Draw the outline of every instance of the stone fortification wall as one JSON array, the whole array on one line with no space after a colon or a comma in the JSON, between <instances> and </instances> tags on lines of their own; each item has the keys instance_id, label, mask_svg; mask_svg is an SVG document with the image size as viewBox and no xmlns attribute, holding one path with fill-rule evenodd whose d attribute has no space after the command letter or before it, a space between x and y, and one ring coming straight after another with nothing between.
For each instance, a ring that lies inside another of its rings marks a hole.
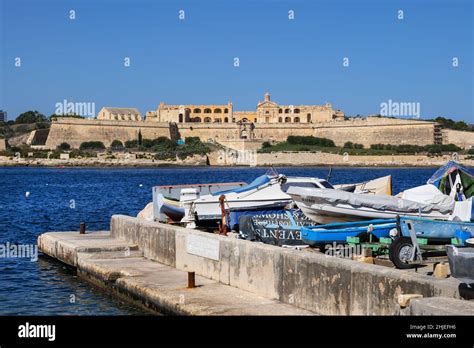
<instances>
[{"instance_id":1,"label":"stone fortification wall","mask_svg":"<svg viewBox=\"0 0 474 348\"><path fill-rule=\"evenodd\" d=\"M284 141L290 135L314 136L332 139L339 147L348 141L361 144L368 148L371 144L383 143L388 144L414 144L421 145L432 144L434 140L435 124L431 122L370 117L366 119L352 119L344 121L322 123L300 124L291 123L285 124L278 124L256 123L253 130L231 123L216 123L202 124L197 123L177 124L177 130L181 138L190 137L199 137L204 141L211 140L217 142L238 140L243 136L253 139L277 142ZM163 122L125 121L119 121L88 119L59 118L52 123L50 134L46 142L46 148L52 149L65 141L75 148L79 147L82 142L89 141L102 141L107 147L115 139L122 141L137 139L139 131L144 139L152 139L162 136L170 137L170 128L168 123ZM458 134L454 131L450 131L447 136L454 142L466 142L467 137Z\"/></svg>"},{"instance_id":2,"label":"stone fortification wall","mask_svg":"<svg viewBox=\"0 0 474 348\"><path fill-rule=\"evenodd\" d=\"M123 142L139 138L137 133L141 132L143 138L148 139L153 139L162 136L169 137L169 125L166 123L158 123L152 124L144 122L130 121L91 120L84 119L59 118L52 123L50 132L45 147L49 149L53 149L63 142L66 142L74 148L78 148L82 142L91 141L102 141L105 146L110 146L111 142L116 139Z\"/></svg>"}]
</instances>

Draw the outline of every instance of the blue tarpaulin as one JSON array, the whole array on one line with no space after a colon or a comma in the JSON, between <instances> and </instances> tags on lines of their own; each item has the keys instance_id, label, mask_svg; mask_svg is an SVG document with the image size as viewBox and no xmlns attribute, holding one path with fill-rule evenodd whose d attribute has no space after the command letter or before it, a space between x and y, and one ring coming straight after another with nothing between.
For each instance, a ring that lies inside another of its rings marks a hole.
<instances>
[{"instance_id":1,"label":"blue tarpaulin","mask_svg":"<svg viewBox=\"0 0 474 348\"><path fill-rule=\"evenodd\" d=\"M449 161L445 165L438 169L427 182L427 184L431 184L437 187L443 194L450 195L457 177L459 176L462 188L456 194L457 200L462 200L467 199L474 195L474 174L465 167L453 161Z\"/></svg>"},{"instance_id":2,"label":"blue tarpaulin","mask_svg":"<svg viewBox=\"0 0 474 348\"><path fill-rule=\"evenodd\" d=\"M432 184L436 186L438 186L439 183L442 178L456 170L458 170L462 171L470 176L474 178L474 174L470 172L467 168L451 160L443 166L438 169L431 177L427 182L427 184Z\"/></svg>"}]
</instances>

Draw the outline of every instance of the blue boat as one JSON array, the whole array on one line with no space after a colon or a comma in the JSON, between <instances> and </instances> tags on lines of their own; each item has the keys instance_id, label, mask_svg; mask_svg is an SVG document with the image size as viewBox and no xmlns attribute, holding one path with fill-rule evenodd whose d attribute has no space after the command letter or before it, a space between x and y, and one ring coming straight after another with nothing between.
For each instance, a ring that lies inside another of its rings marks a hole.
<instances>
[{"instance_id":1,"label":"blue boat","mask_svg":"<svg viewBox=\"0 0 474 348\"><path fill-rule=\"evenodd\" d=\"M450 244L451 239L456 237L457 234L466 234L470 233L471 237L470 238L474 237L474 223L467 222L436 220L418 217L406 217L402 216L399 218L398 229L402 236L406 237L410 237L410 229L414 230L417 238L425 238L431 241L446 242Z\"/></svg>"},{"instance_id":2,"label":"blue boat","mask_svg":"<svg viewBox=\"0 0 474 348\"><path fill-rule=\"evenodd\" d=\"M397 221L394 219L378 219L374 220L339 223L334 223L308 227L302 227L301 232L301 237L304 242L312 246L318 246L325 244L336 242L341 243L346 243L347 237L361 237L361 242L369 240L369 233L372 234L372 241L376 241L382 237L388 237L391 230L397 227Z\"/></svg>"}]
</instances>

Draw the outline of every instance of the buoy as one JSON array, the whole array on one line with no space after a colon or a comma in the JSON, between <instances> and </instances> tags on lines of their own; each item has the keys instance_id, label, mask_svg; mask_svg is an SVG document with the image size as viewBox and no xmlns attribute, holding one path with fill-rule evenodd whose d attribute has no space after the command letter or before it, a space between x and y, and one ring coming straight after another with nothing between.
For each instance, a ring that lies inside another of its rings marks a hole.
<instances>
[{"instance_id":1,"label":"buoy","mask_svg":"<svg viewBox=\"0 0 474 348\"><path fill-rule=\"evenodd\" d=\"M30 195L30 192L28 191L26 192L25 193L25 197L27 197L27 199Z\"/></svg>"},{"instance_id":2,"label":"buoy","mask_svg":"<svg viewBox=\"0 0 474 348\"><path fill-rule=\"evenodd\" d=\"M139 187L143 187L143 184L140 184Z\"/></svg>"}]
</instances>

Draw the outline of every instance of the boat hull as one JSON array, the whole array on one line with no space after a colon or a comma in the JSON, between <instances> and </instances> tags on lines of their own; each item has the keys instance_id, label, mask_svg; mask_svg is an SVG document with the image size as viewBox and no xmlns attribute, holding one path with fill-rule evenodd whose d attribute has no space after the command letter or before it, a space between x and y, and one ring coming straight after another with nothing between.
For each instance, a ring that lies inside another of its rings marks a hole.
<instances>
[{"instance_id":1,"label":"boat hull","mask_svg":"<svg viewBox=\"0 0 474 348\"><path fill-rule=\"evenodd\" d=\"M360 237L369 238L368 230L376 239L383 237L388 237L392 229L396 228L397 225L396 220L382 220L378 219L376 220L341 223L336 223L310 227L303 227L301 230L301 237L304 242L309 245L314 246L336 242L339 243L346 243L347 237Z\"/></svg>"},{"instance_id":2,"label":"boat hull","mask_svg":"<svg viewBox=\"0 0 474 348\"><path fill-rule=\"evenodd\" d=\"M172 203L165 199L163 204L161 205L160 212L165 215L173 221L178 222L184 217L185 212L184 208L178 206Z\"/></svg>"},{"instance_id":3,"label":"boat hull","mask_svg":"<svg viewBox=\"0 0 474 348\"><path fill-rule=\"evenodd\" d=\"M291 200L283 200L275 202L275 200L270 201L266 201L234 202L229 202L228 206L231 207L227 211L231 213L258 212L269 210L279 210L284 208L291 203ZM201 208L196 215L195 222L197 227L204 227L206 228L217 227L221 220L222 216L220 212L220 207L218 203L214 208L213 204L209 204L208 210ZM216 215L216 211L219 212ZM251 206L248 204L252 204Z\"/></svg>"},{"instance_id":4,"label":"boat hull","mask_svg":"<svg viewBox=\"0 0 474 348\"><path fill-rule=\"evenodd\" d=\"M474 223L454 221L440 221L416 217L411 217L404 216L400 217L399 226L400 231L403 236L409 237L410 235L409 228L413 228L417 237L436 241L445 241L449 243L451 239L455 237L456 231L460 231L470 233L471 237L474 237Z\"/></svg>"},{"instance_id":5,"label":"boat hull","mask_svg":"<svg viewBox=\"0 0 474 348\"><path fill-rule=\"evenodd\" d=\"M339 206L323 205L316 205L308 206L297 201L298 206L306 215L319 224L324 224L336 222L344 222L359 221L375 219L394 219L401 214L400 212L394 211L383 211L367 208L356 208L349 206L337 205ZM443 220L447 220L450 216L447 214L442 214L438 212L434 212L427 214L421 214L421 217L424 217ZM408 216L420 216L419 212L411 214L405 214Z\"/></svg>"},{"instance_id":6,"label":"boat hull","mask_svg":"<svg viewBox=\"0 0 474 348\"><path fill-rule=\"evenodd\" d=\"M262 211L256 215L252 215L245 213L238 217L239 226L239 234L241 238L253 241L262 242L266 244L277 245L281 246L286 245L296 246L305 244L301 239L301 230L302 226L310 226L314 223L304 215L300 210L294 209L284 210Z\"/></svg>"}]
</instances>

